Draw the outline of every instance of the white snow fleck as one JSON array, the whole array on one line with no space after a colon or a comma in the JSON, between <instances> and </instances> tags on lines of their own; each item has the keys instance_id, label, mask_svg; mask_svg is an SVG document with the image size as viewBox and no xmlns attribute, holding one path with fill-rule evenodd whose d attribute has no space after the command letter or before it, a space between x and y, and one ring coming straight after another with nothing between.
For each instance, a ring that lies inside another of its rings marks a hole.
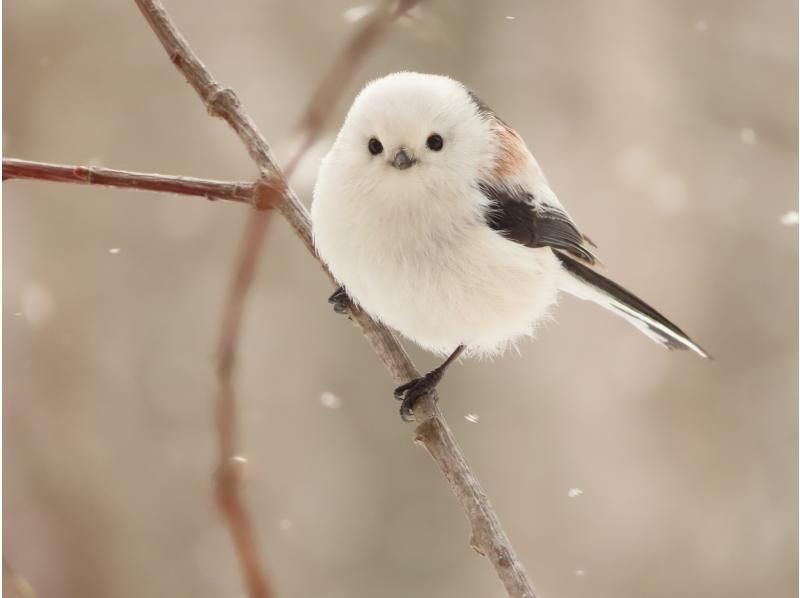
<instances>
[{"instance_id":1,"label":"white snow fleck","mask_svg":"<svg viewBox=\"0 0 800 598\"><path fill-rule=\"evenodd\" d=\"M42 285L36 282L32 282L25 285L22 290L21 296L22 312L30 324L43 324L52 314L54 307L54 302L50 292Z\"/></svg>"},{"instance_id":2,"label":"white snow fleck","mask_svg":"<svg viewBox=\"0 0 800 598\"><path fill-rule=\"evenodd\" d=\"M789 211L781 216L780 221L784 226L792 226L800 224L800 214L798 214L798 211Z\"/></svg>"},{"instance_id":3,"label":"white snow fleck","mask_svg":"<svg viewBox=\"0 0 800 598\"><path fill-rule=\"evenodd\" d=\"M514 16L509 16L511 15L503 17L507 20L514 20L517 18Z\"/></svg>"},{"instance_id":4,"label":"white snow fleck","mask_svg":"<svg viewBox=\"0 0 800 598\"><path fill-rule=\"evenodd\" d=\"M464 416L465 420L471 423L478 423L480 419L480 415L473 413L469 413Z\"/></svg>"},{"instance_id":5,"label":"white snow fleck","mask_svg":"<svg viewBox=\"0 0 800 598\"><path fill-rule=\"evenodd\" d=\"M579 577L581 577L585 575L586 573L586 571L582 569L576 569L574 572L575 575Z\"/></svg>"},{"instance_id":6,"label":"white snow fleck","mask_svg":"<svg viewBox=\"0 0 800 598\"><path fill-rule=\"evenodd\" d=\"M19 311L18 312L14 312L13 315L15 317L19 317L23 316L23 312Z\"/></svg>"},{"instance_id":7,"label":"white snow fleck","mask_svg":"<svg viewBox=\"0 0 800 598\"><path fill-rule=\"evenodd\" d=\"M567 494L568 498L575 498L582 495L583 491L579 488L570 488Z\"/></svg>"},{"instance_id":8,"label":"white snow fleck","mask_svg":"<svg viewBox=\"0 0 800 598\"><path fill-rule=\"evenodd\" d=\"M349 23L354 23L362 19L368 15L374 10L370 5L358 5L345 10L342 15L345 21Z\"/></svg>"},{"instance_id":9,"label":"white snow fleck","mask_svg":"<svg viewBox=\"0 0 800 598\"><path fill-rule=\"evenodd\" d=\"M116 255L120 253L121 252L121 248L117 247L112 247L114 248L109 248L108 251L109 254Z\"/></svg>"},{"instance_id":10,"label":"white snow fleck","mask_svg":"<svg viewBox=\"0 0 800 598\"><path fill-rule=\"evenodd\" d=\"M700 33L704 33L708 30L708 26L706 21L701 19L695 22L694 25L695 30Z\"/></svg>"},{"instance_id":11,"label":"white snow fleck","mask_svg":"<svg viewBox=\"0 0 800 598\"><path fill-rule=\"evenodd\" d=\"M336 395L331 392L326 391L321 394L319 398L320 403L325 407L332 409L337 409L341 407L341 399Z\"/></svg>"},{"instance_id":12,"label":"white snow fleck","mask_svg":"<svg viewBox=\"0 0 800 598\"><path fill-rule=\"evenodd\" d=\"M755 143L756 139L756 135L754 129L747 127L745 127L740 130L740 137L742 142L747 144L751 144Z\"/></svg>"},{"instance_id":13,"label":"white snow fleck","mask_svg":"<svg viewBox=\"0 0 800 598\"><path fill-rule=\"evenodd\" d=\"M231 460L239 464L247 464L248 461L246 457L240 455L236 455L236 456L231 457Z\"/></svg>"},{"instance_id":14,"label":"white snow fleck","mask_svg":"<svg viewBox=\"0 0 800 598\"><path fill-rule=\"evenodd\" d=\"M281 530L285 532L287 532L291 529L293 524L291 520L287 518L283 518L279 520L278 525Z\"/></svg>"}]
</instances>

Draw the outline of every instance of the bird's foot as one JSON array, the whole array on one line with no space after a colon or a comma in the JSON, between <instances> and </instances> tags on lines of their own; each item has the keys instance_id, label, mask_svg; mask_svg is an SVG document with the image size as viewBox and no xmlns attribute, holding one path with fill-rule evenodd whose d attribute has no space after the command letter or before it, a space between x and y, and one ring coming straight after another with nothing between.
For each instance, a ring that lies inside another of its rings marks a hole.
<instances>
[{"instance_id":1,"label":"bird's foot","mask_svg":"<svg viewBox=\"0 0 800 598\"><path fill-rule=\"evenodd\" d=\"M349 312L352 306L352 303L344 287L339 287L328 299L328 303L332 304L335 313L342 315L349 315Z\"/></svg>"},{"instance_id":2,"label":"bird's foot","mask_svg":"<svg viewBox=\"0 0 800 598\"><path fill-rule=\"evenodd\" d=\"M434 390L442 377L442 371L438 370L434 370L423 376L414 379L409 382L397 387L394 392L394 397L401 401L400 414L403 421L408 422L413 421L413 412L414 406L418 399Z\"/></svg>"}]
</instances>

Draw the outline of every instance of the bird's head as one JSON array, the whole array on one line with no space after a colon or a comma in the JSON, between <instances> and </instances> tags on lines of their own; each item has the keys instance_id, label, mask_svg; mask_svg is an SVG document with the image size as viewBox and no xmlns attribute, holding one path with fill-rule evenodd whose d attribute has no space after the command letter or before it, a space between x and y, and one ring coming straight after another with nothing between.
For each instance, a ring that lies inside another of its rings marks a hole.
<instances>
[{"instance_id":1,"label":"bird's head","mask_svg":"<svg viewBox=\"0 0 800 598\"><path fill-rule=\"evenodd\" d=\"M337 170L338 180L346 180L363 191L371 190L388 199L431 193L475 180L490 158L490 125L475 100L464 86L448 77L408 72L402 72L389 75L368 84L355 100L326 162L326 168Z\"/></svg>"}]
</instances>

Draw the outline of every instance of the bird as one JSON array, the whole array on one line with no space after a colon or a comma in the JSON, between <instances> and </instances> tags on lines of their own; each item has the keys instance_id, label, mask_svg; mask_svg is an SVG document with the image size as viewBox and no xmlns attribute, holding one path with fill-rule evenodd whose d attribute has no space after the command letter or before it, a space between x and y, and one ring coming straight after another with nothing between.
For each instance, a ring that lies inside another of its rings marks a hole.
<instances>
[{"instance_id":1,"label":"bird","mask_svg":"<svg viewBox=\"0 0 800 598\"><path fill-rule=\"evenodd\" d=\"M520 135L465 85L447 76L412 72L397 72L369 82L354 99L331 148L320 163L311 206L312 237L317 253L340 286L329 300L340 314L355 306L430 352L447 357L439 367L394 389L403 421L412 421L415 400L434 390L450 365L460 358L498 355L521 339L532 335L548 319L561 291L599 305L620 316L667 349L689 350L705 358L710 356L675 324L628 290L606 277L592 240L580 230L559 199Z\"/></svg>"}]
</instances>

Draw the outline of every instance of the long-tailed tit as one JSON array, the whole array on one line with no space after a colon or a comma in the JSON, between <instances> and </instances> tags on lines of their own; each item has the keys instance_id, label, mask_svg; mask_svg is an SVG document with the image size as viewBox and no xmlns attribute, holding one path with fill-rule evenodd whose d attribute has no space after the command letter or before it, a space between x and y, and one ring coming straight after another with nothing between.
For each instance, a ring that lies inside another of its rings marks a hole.
<instances>
[{"instance_id":1,"label":"long-tailed tit","mask_svg":"<svg viewBox=\"0 0 800 598\"><path fill-rule=\"evenodd\" d=\"M401 414L407 420L416 399L436 387L446 368L461 355L497 354L516 339L532 334L556 301L559 290L593 302L625 318L646 335L669 349L689 349L704 357L709 356L677 326L633 294L597 272L593 242L581 233L550 187L542 171L518 133L459 82L443 76L401 72L370 82L356 98L332 148L321 164L312 204L313 236L319 254L342 287L331 297L341 311L350 299L369 314L430 351L449 356L440 367L396 389L395 396L402 401Z\"/></svg>"}]
</instances>

